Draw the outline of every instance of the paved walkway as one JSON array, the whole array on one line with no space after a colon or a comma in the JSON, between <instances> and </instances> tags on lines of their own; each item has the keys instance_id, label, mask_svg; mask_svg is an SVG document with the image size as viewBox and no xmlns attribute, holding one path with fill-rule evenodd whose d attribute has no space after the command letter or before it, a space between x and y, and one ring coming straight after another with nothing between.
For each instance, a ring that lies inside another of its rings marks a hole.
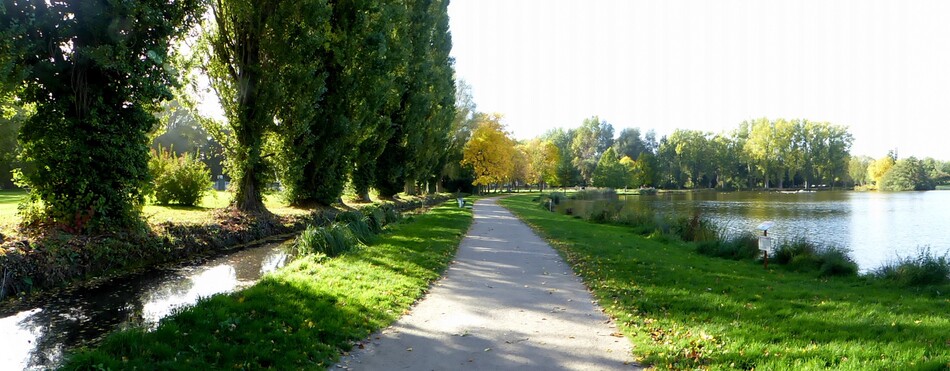
<instances>
[{"instance_id":1,"label":"paved walkway","mask_svg":"<svg viewBox=\"0 0 950 371\"><path fill-rule=\"evenodd\" d=\"M630 345L592 301L591 295L554 250L528 227L491 198L476 202L474 224L462 241L455 260L444 276L421 302L392 326L373 336L343 360L336 367L357 370L509 370L517 369L628 370L633 368Z\"/></svg>"}]
</instances>

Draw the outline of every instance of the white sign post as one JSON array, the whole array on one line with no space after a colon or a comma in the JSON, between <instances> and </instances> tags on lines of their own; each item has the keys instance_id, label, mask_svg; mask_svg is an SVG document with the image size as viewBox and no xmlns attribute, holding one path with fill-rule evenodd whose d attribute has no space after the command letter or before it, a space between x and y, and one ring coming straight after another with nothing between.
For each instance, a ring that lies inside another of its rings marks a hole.
<instances>
[{"instance_id":1,"label":"white sign post","mask_svg":"<svg viewBox=\"0 0 950 371\"><path fill-rule=\"evenodd\" d=\"M764 268L768 270L768 255L772 248L771 239L768 235L768 229L774 225L774 221L765 221L756 228L763 231L763 235L759 237L758 242L759 249L763 252L764 262Z\"/></svg>"}]
</instances>

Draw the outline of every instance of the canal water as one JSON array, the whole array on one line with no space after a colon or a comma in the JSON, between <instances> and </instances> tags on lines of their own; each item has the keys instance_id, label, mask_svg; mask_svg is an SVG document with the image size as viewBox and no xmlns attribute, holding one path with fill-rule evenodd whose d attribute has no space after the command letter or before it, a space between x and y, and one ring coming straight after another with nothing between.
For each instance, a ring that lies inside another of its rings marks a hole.
<instances>
[{"instance_id":1,"label":"canal water","mask_svg":"<svg viewBox=\"0 0 950 371\"><path fill-rule=\"evenodd\" d=\"M775 239L791 239L801 237L821 245L831 245L848 248L862 270L873 269L899 256L915 256L921 247L929 247L933 253L941 255L950 251L950 191L906 192L876 192L821 191L817 192L728 192L663 193L651 196L620 196L628 208L649 208L660 213L671 213L688 216L698 213L731 233L756 231L755 227L766 220L776 222L768 234Z\"/></svg>"},{"instance_id":2,"label":"canal water","mask_svg":"<svg viewBox=\"0 0 950 371\"><path fill-rule=\"evenodd\" d=\"M40 306L11 313L0 313L0 370L41 369L55 368L62 358L65 351L81 346L94 344L113 331L133 326L155 327L160 319L183 307L194 304L198 299L220 293L227 293L252 285L265 274L283 266L288 262L291 240L247 249L194 266L164 269L141 274L94 288L82 289L56 296L44 301Z\"/></svg>"}]
</instances>

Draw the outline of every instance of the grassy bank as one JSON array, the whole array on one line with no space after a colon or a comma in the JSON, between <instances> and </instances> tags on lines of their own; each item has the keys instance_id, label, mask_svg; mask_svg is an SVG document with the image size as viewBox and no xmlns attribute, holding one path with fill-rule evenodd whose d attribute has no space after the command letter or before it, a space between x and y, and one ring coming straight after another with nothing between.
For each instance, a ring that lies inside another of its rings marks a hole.
<instances>
[{"instance_id":1,"label":"grassy bank","mask_svg":"<svg viewBox=\"0 0 950 371\"><path fill-rule=\"evenodd\" d=\"M216 295L162 321L157 330L150 332L135 329L110 335L97 349L81 352L70 357L63 369L256 369L265 368L288 369L315 369L329 366L356 341L389 324L406 311L426 290L431 281L438 278L450 261L461 238L471 222L471 209L459 209L450 202L391 227L370 246L363 247L334 258L311 256L299 259L247 289L227 295Z\"/></svg>"},{"instance_id":2,"label":"grassy bank","mask_svg":"<svg viewBox=\"0 0 950 371\"><path fill-rule=\"evenodd\" d=\"M830 367L849 369L950 369L950 294L930 291L924 294L858 277L819 278L812 272L801 273L782 268L766 270L752 262L727 260L699 255L693 245L666 238L648 238L635 233L632 227L594 223L542 210L531 196L514 196L501 202L534 227L554 245L584 279L599 301L633 343L635 355L644 363L662 368L761 369L812 369Z\"/></svg>"}]
</instances>

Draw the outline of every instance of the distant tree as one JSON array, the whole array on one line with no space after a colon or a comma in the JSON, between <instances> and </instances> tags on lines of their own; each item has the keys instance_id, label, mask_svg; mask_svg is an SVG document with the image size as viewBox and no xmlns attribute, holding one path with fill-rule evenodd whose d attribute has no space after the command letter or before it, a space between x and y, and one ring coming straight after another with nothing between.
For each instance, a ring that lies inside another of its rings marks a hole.
<instances>
[{"instance_id":1,"label":"distant tree","mask_svg":"<svg viewBox=\"0 0 950 371\"><path fill-rule=\"evenodd\" d=\"M868 171L867 175L868 181L872 184L874 189L880 189L884 177L890 169L894 166L896 162L892 154L881 158L871 163L868 167Z\"/></svg>"},{"instance_id":2,"label":"distant tree","mask_svg":"<svg viewBox=\"0 0 950 371\"><path fill-rule=\"evenodd\" d=\"M553 129L542 135L541 139L552 143L557 146L560 157L555 170L556 178L557 182L552 184L564 187L571 187L580 184L580 173L572 163L574 156L572 145L576 130Z\"/></svg>"},{"instance_id":3,"label":"distant tree","mask_svg":"<svg viewBox=\"0 0 950 371\"><path fill-rule=\"evenodd\" d=\"M442 170L442 174L451 191L456 191L460 189L469 187L474 179L474 174L470 166L461 166L464 146L469 140L477 124L475 120L477 112L470 85L463 80L457 80L456 91L456 113L452 123L450 144L446 150L447 160Z\"/></svg>"},{"instance_id":4,"label":"distant tree","mask_svg":"<svg viewBox=\"0 0 950 371\"><path fill-rule=\"evenodd\" d=\"M16 139L23 124L32 113L30 107L24 107L22 102L18 101L14 96L10 95L5 98L0 97L0 130L0 189L7 189L14 188L13 171L20 168L18 157L20 153L20 145Z\"/></svg>"},{"instance_id":5,"label":"distant tree","mask_svg":"<svg viewBox=\"0 0 950 371\"><path fill-rule=\"evenodd\" d=\"M620 133L618 137L614 142L614 149L617 155L629 157L633 160L637 160L641 153L651 152L650 151L641 136L639 128L625 128Z\"/></svg>"},{"instance_id":6,"label":"distant tree","mask_svg":"<svg viewBox=\"0 0 950 371\"><path fill-rule=\"evenodd\" d=\"M546 184L557 184L557 167L560 161L560 155L558 147L553 143L549 141L542 141L539 137L527 142L523 146L528 159L531 178L531 181L538 185L539 191L543 191Z\"/></svg>"},{"instance_id":7,"label":"distant tree","mask_svg":"<svg viewBox=\"0 0 950 371\"><path fill-rule=\"evenodd\" d=\"M581 181L586 184L590 184L592 175L602 154L613 144L613 127L608 123L600 119L596 116L585 119L580 128L576 129L571 146L571 150L573 153L572 164L579 170L581 177Z\"/></svg>"},{"instance_id":8,"label":"distant tree","mask_svg":"<svg viewBox=\"0 0 950 371\"><path fill-rule=\"evenodd\" d=\"M747 154L750 161L763 177L765 189L770 188L770 180L778 167L781 161L780 157L781 153L780 146L782 145L781 140L777 133L776 125L765 118L761 118L751 122L748 140L745 143L744 150Z\"/></svg>"},{"instance_id":9,"label":"distant tree","mask_svg":"<svg viewBox=\"0 0 950 371\"><path fill-rule=\"evenodd\" d=\"M476 177L473 184L480 186L499 184L509 179L514 170L515 164L515 152L514 143L509 137L500 121L502 116L498 114L477 114L478 124L469 141L464 148L463 165L469 165L473 167Z\"/></svg>"},{"instance_id":10,"label":"distant tree","mask_svg":"<svg viewBox=\"0 0 950 371\"><path fill-rule=\"evenodd\" d=\"M851 157L849 161L848 174L854 186L863 186L868 184L869 177L868 176L868 168L874 160L872 158L865 156L857 156L855 157Z\"/></svg>"},{"instance_id":11,"label":"distant tree","mask_svg":"<svg viewBox=\"0 0 950 371\"><path fill-rule=\"evenodd\" d=\"M627 171L620 162L615 153L613 148L608 148L602 155L592 176L592 185L597 187L618 188L625 187L628 183Z\"/></svg>"},{"instance_id":12,"label":"distant tree","mask_svg":"<svg viewBox=\"0 0 950 371\"><path fill-rule=\"evenodd\" d=\"M676 129L661 145L661 152L666 152L671 163L670 167L675 167L678 172L686 175L687 179L679 179L678 184L682 186L699 187L703 178L713 172L715 168L715 155L708 139L709 133L693 130Z\"/></svg>"},{"instance_id":13,"label":"distant tree","mask_svg":"<svg viewBox=\"0 0 950 371\"><path fill-rule=\"evenodd\" d=\"M935 185L922 161L914 157L898 160L883 176L879 184L879 189L883 191L892 191L931 190L935 189Z\"/></svg>"},{"instance_id":14,"label":"distant tree","mask_svg":"<svg viewBox=\"0 0 950 371\"><path fill-rule=\"evenodd\" d=\"M188 153L196 155L198 160L204 163L212 175L220 175L224 174L223 167L224 155L222 146L215 139L203 126L197 116L192 113L188 108L182 106L178 100L172 100L162 104L161 109L157 114L161 124L153 134L154 138L151 144L152 149L158 151L162 148L173 151L179 156Z\"/></svg>"}]
</instances>

